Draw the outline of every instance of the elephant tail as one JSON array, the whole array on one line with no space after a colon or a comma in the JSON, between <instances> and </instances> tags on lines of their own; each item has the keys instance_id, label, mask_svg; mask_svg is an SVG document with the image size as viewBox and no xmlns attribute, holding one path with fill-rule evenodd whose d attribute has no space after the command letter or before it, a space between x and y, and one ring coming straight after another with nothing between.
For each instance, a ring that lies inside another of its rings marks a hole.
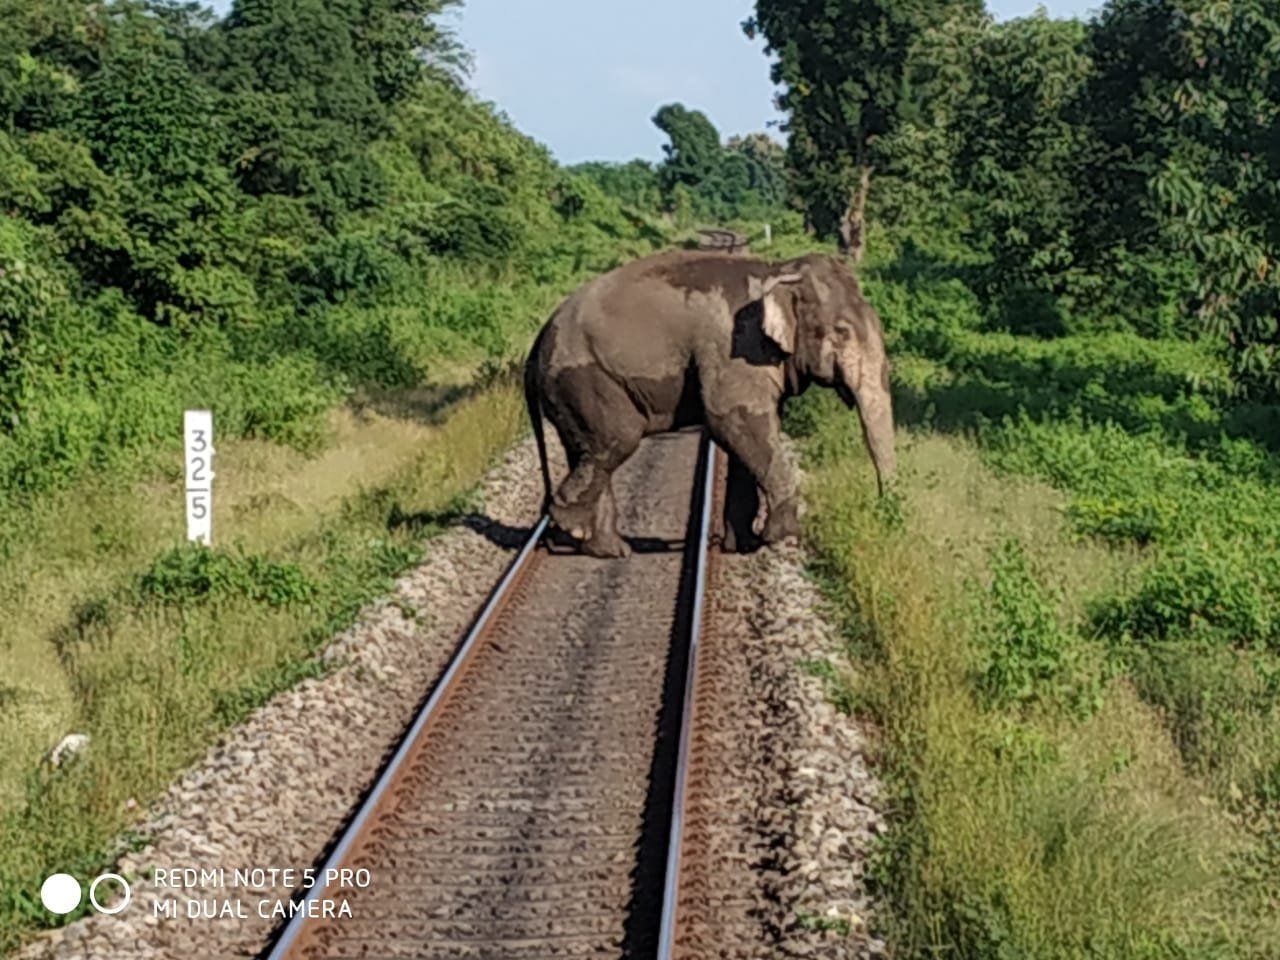
<instances>
[{"instance_id":1,"label":"elephant tail","mask_svg":"<svg viewBox=\"0 0 1280 960\"><path fill-rule=\"evenodd\" d=\"M537 448L544 488L543 513L548 510L552 502L552 486L545 437L537 370L540 351L543 338L541 332L535 341L525 365L524 376L525 398Z\"/></svg>"}]
</instances>

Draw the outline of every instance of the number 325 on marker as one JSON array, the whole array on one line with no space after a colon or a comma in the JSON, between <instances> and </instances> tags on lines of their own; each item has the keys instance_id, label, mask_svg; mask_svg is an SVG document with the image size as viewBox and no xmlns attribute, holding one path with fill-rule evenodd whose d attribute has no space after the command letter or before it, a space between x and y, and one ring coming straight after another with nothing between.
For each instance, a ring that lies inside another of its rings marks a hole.
<instances>
[{"instance_id":1,"label":"number 325 on marker","mask_svg":"<svg viewBox=\"0 0 1280 960\"><path fill-rule=\"evenodd\" d=\"M213 420L211 410L187 410L184 414L185 474L187 533L187 540L210 544L212 537L212 516L213 510L212 481L214 476L212 461L214 453L213 438Z\"/></svg>"}]
</instances>

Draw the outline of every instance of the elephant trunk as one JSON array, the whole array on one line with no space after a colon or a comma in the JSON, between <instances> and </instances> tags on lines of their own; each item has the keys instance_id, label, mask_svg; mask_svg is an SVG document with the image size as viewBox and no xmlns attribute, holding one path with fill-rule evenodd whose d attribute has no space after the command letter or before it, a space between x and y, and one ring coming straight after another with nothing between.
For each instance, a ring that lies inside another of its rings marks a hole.
<instances>
[{"instance_id":1,"label":"elephant trunk","mask_svg":"<svg viewBox=\"0 0 1280 960\"><path fill-rule=\"evenodd\" d=\"M857 390L840 390L847 404L857 406L864 439L876 470L879 494L883 495L896 472L895 430L890 391L871 378L865 378Z\"/></svg>"},{"instance_id":2,"label":"elephant trunk","mask_svg":"<svg viewBox=\"0 0 1280 960\"><path fill-rule=\"evenodd\" d=\"M868 391L864 390L858 396L858 405L864 438L876 469L879 494L883 495L887 485L893 478L896 472L896 459L892 405L889 395L878 391L874 399L865 397Z\"/></svg>"}]
</instances>

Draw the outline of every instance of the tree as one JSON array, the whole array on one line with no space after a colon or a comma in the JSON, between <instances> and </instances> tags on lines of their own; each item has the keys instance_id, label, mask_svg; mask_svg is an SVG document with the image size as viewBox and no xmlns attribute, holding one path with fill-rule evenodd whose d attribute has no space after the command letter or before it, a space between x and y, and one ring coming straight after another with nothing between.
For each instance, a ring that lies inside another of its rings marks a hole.
<instances>
[{"instance_id":1,"label":"tree","mask_svg":"<svg viewBox=\"0 0 1280 960\"><path fill-rule=\"evenodd\" d=\"M48 129L64 121L78 80L96 67L105 17L99 5L80 0L45 0L39 4L0 0L0 130L9 131Z\"/></svg>"},{"instance_id":2,"label":"tree","mask_svg":"<svg viewBox=\"0 0 1280 960\"><path fill-rule=\"evenodd\" d=\"M783 148L762 132L732 139L723 146L718 130L705 114L676 103L659 108L652 121L671 139L664 147L666 158L657 173L669 209L675 209L677 194L680 208L688 215L700 214L721 219L763 216L785 203L787 175Z\"/></svg>"},{"instance_id":3,"label":"tree","mask_svg":"<svg viewBox=\"0 0 1280 960\"><path fill-rule=\"evenodd\" d=\"M736 202L739 206L754 205L759 212L784 207L788 197L788 175L785 148L765 133L754 133L749 135L731 137L727 144L726 164L733 172L740 169L741 173L727 172L726 179L737 183L740 178L745 180L745 186L736 191Z\"/></svg>"},{"instance_id":4,"label":"tree","mask_svg":"<svg viewBox=\"0 0 1280 960\"><path fill-rule=\"evenodd\" d=\"M614 197L624 204L643 210L657 210L663 203L663 191L659 174L652 164L640 158L623 163L587 162L571 168L575 172L585 175L599 186L606 194Z\"/></svg>"},{"instance_id":5,"label":"tree","mask_svg":"<svg viewBox=\"0 0 1280 960\"><path fill-rule=\"evenodd\" d=\"M1056 302L1065 289L1065 275L1075 262L1077 226L1090 217L1079 187L1081 159L1088 135L1073 116L1090 71L1082 22L1051 19L1042 11L1036 15L997 24L987 19L971 40L970 82L965 97L952 109L954 184L968 202L971 242L991 254L1000 271L990 277L984 293L994 301L1007 300L1015 309L1008 311L1005 321L1050 332L1061 328Z\"/></svg>"},{"instance_id":6,"label":"tree","mask_svg":"<svg viewBox=\"0 0 1280 960\"><path fill-rule=\"evenodd\" d=\"M1273 3L1257 0L1226 4L1212 0L1111 0L1090 31L1096 78L1090 91L1091 119L1101 150L1089 173L1098 215L1110 223L1103 241L1177 249L1194 258L1197 280L1190 294L1206 329L1230 342L1243 383L1275 392L1280 386L1280 112L1276 51L1280 48L1280 21Z\"/></svg>"},{"instance_id":7,"label":"tree","mask_svg":"<svg viewBox=\"0 0 1280 960\"><path fill-rule=\"evenodd\" d=\"M148 317L156 317L165 305L184 305L193 273L218 262L227 248L226 217L238 202L232 181L221 163L209 161L224 154L226 130L217 114L217 94L189 71L182 51L144 7L122 7L103 51L101 68L82 82L72 128L84 138L98 167L112 179L112 205L121 211L121 230L108 233L90 219L75 238L72 257L92 286L116 285L125 289Z\"/></svg>"},{"instance_id":8,"label":"tree","mask_svg":"<svg viewBox=\"0 0 1280 960\"><path fill-rule=\"evenodd\" d=\"M772 71L773 81L783 87L778 103L789 114L790 156L798 190L817 230L838 235L842 246L856 261L865 247L865 210L872 177L878 162L877 141L895 129L911 96L905 74L911 49L923 31L944 23L959 10L981 11L983 0L757 0L755 16L743 23L748 36L764 35L768 50L778 57Z\"/></svg>"},{"instance_id":9,"label":"tree","mask_svg":"<svg viewBox=\"0 0 1280 960\"><path fill-rule=\"evenodd\" d=\"M454 81L467 63L467 56L454 35L440 23L440 13L460 5L461 0L356 0L350 15L356 26L353 39L356 56L370 65L375 92L383 104L401 102L426 75L448 82Z\"/></svg>"},{"instance_id":10,"label":"tree","mask_svg":"<svg viewBox=\"0 0 1280 960\"><path fill-rule=\"evenodd\" d=\"M670 191L679 183L694 189L706 189L717 181L721 172L723 150L719 132L705 114L677 103L661 106L652 119L654 124L669 137L670 143L664 146L665 160L660 169L660 175L665 190Z\"/></svg>"},{"instance_id":11,"label":"tree","mask_svg":"<svg viewBox=\"0 0 1280 960\"><path fill-rule=\"evenodd\" d=\"M378 81L393 83L387 64L360 54L360 32L347 3L332 4L321 0L237 0L223 26L227 59L218 72L219 83L229 97L235 114L232 126L233 160L242 187L250 193L306 197L329 225L344 210L370 206L383 194L378 172L367 160L363 145L389 132L387 109L378 96Z\"/></svg>"}]
</instances>

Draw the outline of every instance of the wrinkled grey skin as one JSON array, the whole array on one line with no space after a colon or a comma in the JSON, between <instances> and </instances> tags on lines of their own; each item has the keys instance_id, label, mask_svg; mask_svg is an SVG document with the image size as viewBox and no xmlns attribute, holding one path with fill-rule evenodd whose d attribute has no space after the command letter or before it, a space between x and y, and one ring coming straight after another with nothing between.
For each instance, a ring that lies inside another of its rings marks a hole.
<instances>
[{"instance_id":1,"label":"wrinkled grey skin","mask_svg":"<svg viewBox=\"0 0 1280 960\"><path fill-rule=\"evenodd\" d=\"M647 435L702 423L731 455L725 549L750 549L758 488L768 505L762 540L771 544L798 533L796 481L781 452L780 402L816 383L834 388L850 407L856 404L881 486L895 473L894 428L887 359L880 320L847 267L837 258L815 254L778 264L746 256L700 251L672 251L631 262L584 284L561 304L538 336L525 366L525 388L539 449L551 517L556 526L580 541L586 554L605 557L626 556L630 550L617 531L612 475ZM572 470L552 496L542 425L543 412L556 427Z\"/></svg>"}]
</instances>

